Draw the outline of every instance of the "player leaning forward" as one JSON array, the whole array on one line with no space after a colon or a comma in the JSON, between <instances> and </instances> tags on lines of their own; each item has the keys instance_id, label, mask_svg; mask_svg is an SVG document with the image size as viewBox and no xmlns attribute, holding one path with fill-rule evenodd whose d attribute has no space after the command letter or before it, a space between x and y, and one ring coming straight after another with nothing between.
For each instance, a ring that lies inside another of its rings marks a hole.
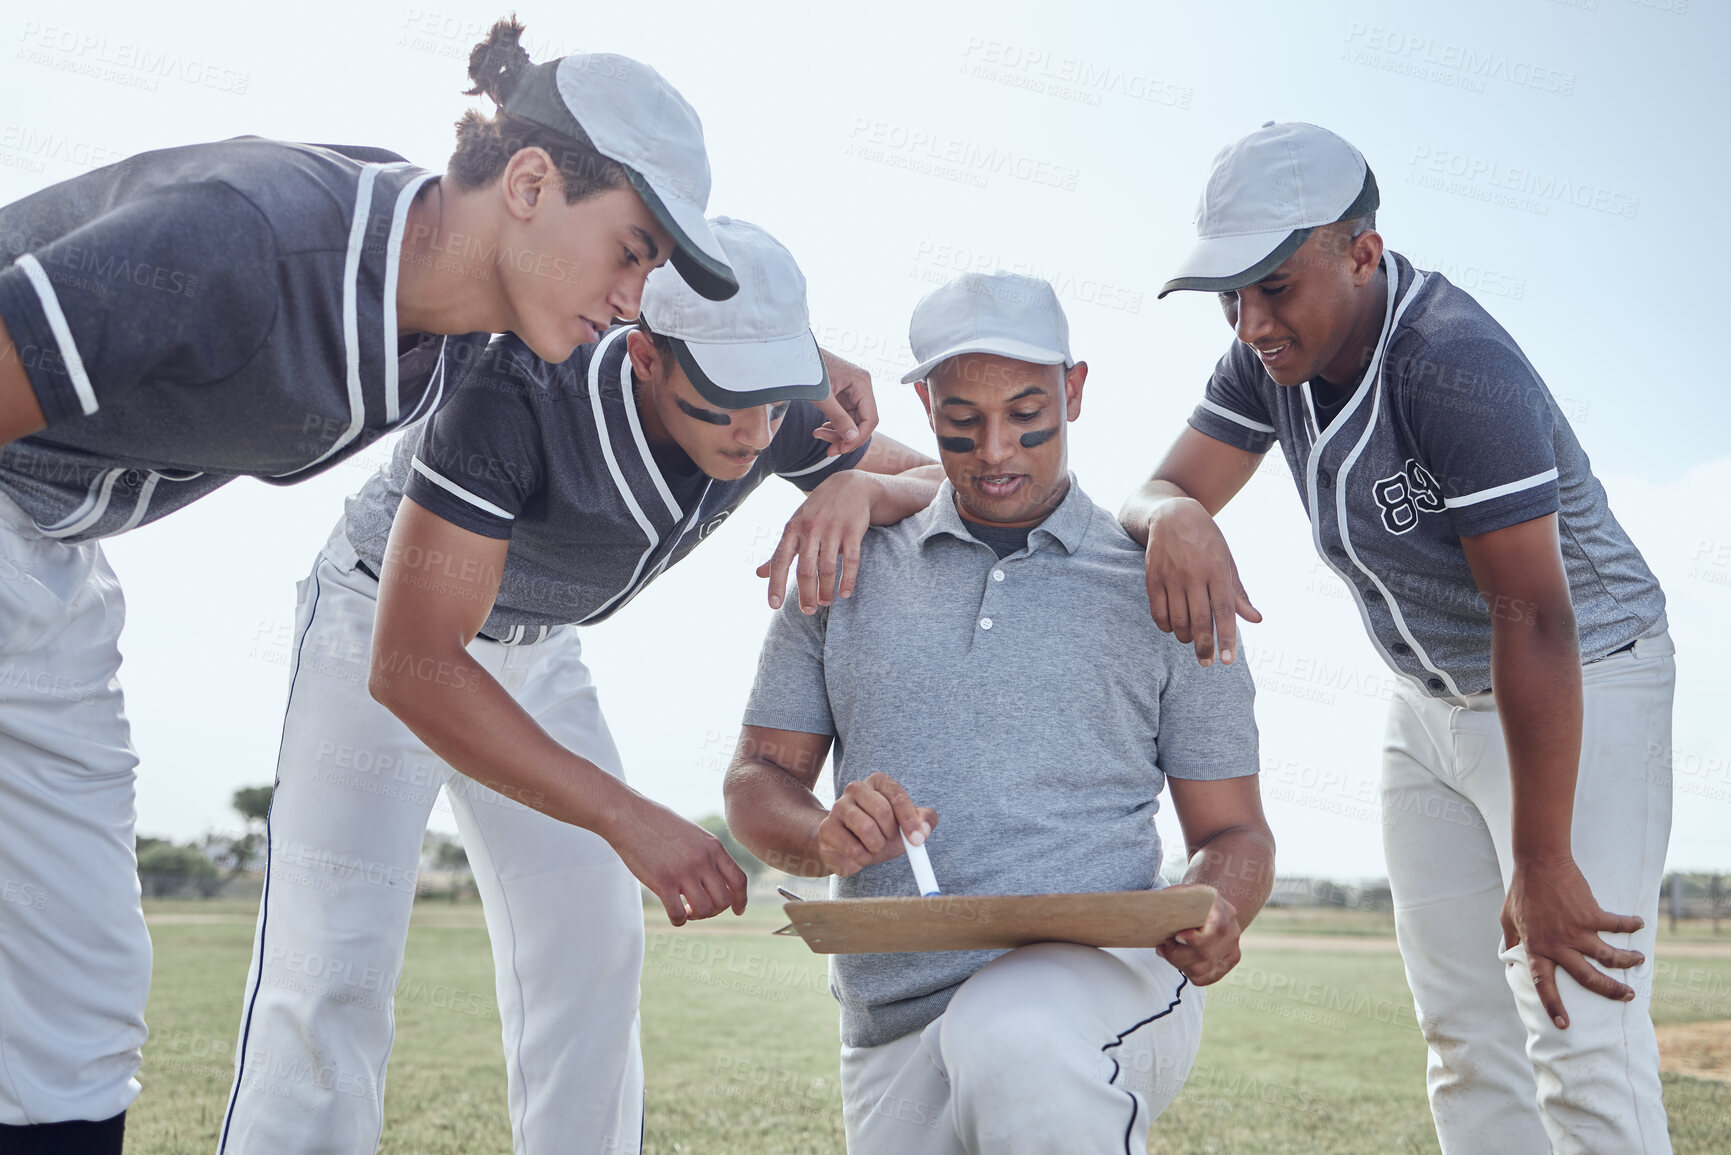
<instances>
[{"instance_id":1,"label":"player leaning forward","mask_svg":"<svg viewBox=\"0 0 1731 1155\"><path fill-rule=\"evenodd\" d=\"M929 294L914 313L909 344L924 363L910 374L928 411L948 480L928 507L905 521L869 532L861 558L869 578L851 598L805 615L790 603L771 623L726 789L730 827L756 854L797 874L834 875L838 898L913 894L900 836L925 844L946 895L1142 890L1160 886L1161 847L1153 819L1165 783L1193 856L1186 882L1214 884L1221 892L1204 925L1152 949L1106 949L1052 942L1008 951L833 955L831 977L842 1008L842 1087L849 1151L887 1155L1145 1151L1150 1122L1177 1094L1194 1061L1203 1016L1201 990L1237 963L1239 930L1263 904L1272 878L1273 845L1260 809L1250 676L1242 666L1200 669L1185 647L1147 620L1140 548L1077 485L1067 469L1066 423L1078 417L1088 367L1069 356L1067 325L1050 285L1033 277L969 274ZM811 791L826 755L833 754L836 806L826 810Z\"/></svg>"},{"instance_id":2,"label":"player leaning forward","mask_svg":"<svg viewBox=\"0 0 1731 1155\"><path fill-rule=\"evenodd\" d=\"M151 961L133 850L135 761L117 674L124 599L99 543L187 505L242 475L286 485L324 470L440 404L447 376L482 350L491 331L512 329L549 360L563 360L613 314L634 315L647 272L669 256L710 293L731 293L733 281L702 221L710 181L698 117L653 69L618 56L573 56L545 67L520 89L507 84L528 69L513 23L501 22L470 60L475 92L571 126L568 133L511 114L464 116L447 172L428 172L380 149L326 148L250 137L143 153L0 207L0 668L0 876L41 903L0 903L0 1150L118 1152L140 1060ZM557 263L557 278L499 256L528 252Z\"/></svg>"},{"instance_id":3,"label":"player leaning forward","mask_svg":"<svg viewBox=\"0 0 1731 1155\"><path fill-rule=\"evenodd\" d=\"M1663 1152L1669 1149L1648 1000L1658 892L1670 823L1670 776L1648 772L1650 750L1669 748L1674 667L1660 587L1617 521L1570 427L1514 340L1462 290L1385 249L1374 227L1376 183L1363 157L1339 136L1306 124L1268 124L1218 155L1198 212L1199 244L1166 289L1216 291L1239 340L1217 364L1201 404L1149 484L1124 507L1124 525L1147 542L1148 588L1155 618L1211 658L1216 630L1229 658L1236 607L1255 620L1212 516L1243 486L1277 440L1296 478L1318 551L1352 592L1376 648L1402 679L1389 711L1382 779L1385 845L1400 945L1430 1055L1427 1085L1444 1152Z\"/></svg>"},{"instance_id":4,"label":"player leaning forward","mask_svg":"<svg viewBox=\"0 0 1731 1155\"><path fill-rule=\"evenodd\" d=\"M561 365L547 365L514 337L498 338L449 403L355 496L301 591L295 664L270 823L271 858L244 1007L232 1104L221 1149L234 1155L372 1151L380 1138L385 1063L423 833L440 785L446 785L483 902L494 956L516 1152L637 1151L643 1086L636 1027L644 922L635 875L660 896L674 922L744 907L746 878L711 835L627 787L573 625L604 621L691 549L773 473L813 494L793 522L807 530L800 563L854 549L869 519L898 519L925 505L937 480L873 476L931 463L882 436L838 458L816 437L830 383L807 319L804 280L789 253L758 227L720 218L710 223L741 286L728 302L705 302L668 269L649 278L639 327L617 327Z\"/></svg>"}]
</instances>

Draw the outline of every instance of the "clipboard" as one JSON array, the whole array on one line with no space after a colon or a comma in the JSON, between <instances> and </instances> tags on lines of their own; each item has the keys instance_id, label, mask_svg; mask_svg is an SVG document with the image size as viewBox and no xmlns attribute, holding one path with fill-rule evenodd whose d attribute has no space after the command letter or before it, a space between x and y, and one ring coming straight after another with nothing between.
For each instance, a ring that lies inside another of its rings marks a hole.
<instances>
[{"instance_id":1,"label":"clipboard","mask_svg":"<svg viewBox=\"0 0 1731 1155\"><path fill-rule=\"evenodd\" d=\"M800 936L815 954L915 952L1012 948L1048 940L1103 947L1154 947L1176 932L1203 924L1217 895L1213 887L1189 885L1140 891L1034 895L952 895L821 900L804 900L782 889L790 925L773 933Z\"/></svg>"}]
</instances>

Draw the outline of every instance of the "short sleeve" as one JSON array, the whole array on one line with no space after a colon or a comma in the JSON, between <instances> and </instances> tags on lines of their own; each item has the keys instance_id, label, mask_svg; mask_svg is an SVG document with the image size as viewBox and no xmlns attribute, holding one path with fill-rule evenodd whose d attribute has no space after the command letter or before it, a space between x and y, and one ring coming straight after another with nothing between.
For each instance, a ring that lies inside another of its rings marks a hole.
<instances>
[{"instance_id":1,"label":"short sleeve","mask_svg":"<svg viewBox=\"0 0 1731 1155\"><path fill-rule=\"evenodd\" d=\"M217 381L236 373L256 352L275 324L278 302L277 250L269 223L241 194L218 182L169 187L125 202L67 233L39 240L28 236L28 222L10 219L4 227L23 233L15 262L0 271L0 312L49 426L91 414L148 378L190 384Z\"/></svg>"},{"instance_id":2,"label":"short sleeve","mask_svg":"<svg viewBox=\"0 0 1731 1155\"><path fill-rule=\"evenodd\" d=\"M1427 346L1407 363L1424 371L1408 391L1411 427L1423 468L1433 483L1457 535L1478 535L1554 513L1559 509L1558 469L1554 441L1556 417L1548 391L1519 351L1501 341L1486 339Z\"/></svg>"},{"instance_id":3,"label":"short sleeve","mask_svg":"<svg viewBox=\"0 0 1731 1155\"><path fill-rule=\"evenodd\" d=\"M1246 358L1255 358L1241 342L1235 342L1233 348L1218 361L1207 385L1203 399L1189 418L1190 426L1210 437L1250 453L1265 454L1277 440L1276 431L1265 401L1255 383L1257 378L1266 376L1259 363L1248 365Z\"/></svg>"},{"instance_id":4,"label":"short sleeve","mask_svg":"<svg viewBox=\"0 0 1731 1155\"><path fill-rule=\"evenodd\" d=\"M1157 761L1163 773L1174 778L1205 780L1248 776L1260 772L1258 734L1253 713L1254 689L1250 671L1242 659L1231 664L1199 665L1191 648L1162 633L1156 641L1162 648L1165 679L1160 695Z\"/></svg>"},{"instance_id":5,"label":"short sleeve","mask_svg":"<svg viewBox=\"0 0 1731 1155\"><path fill-rule=\"evenodd\" d=\"M854 468L865 454L870 444L870 438L855 449L835 457L826 457L830 444L811 435L828 420L817 406L807 401L797 400L791 402L770 446L770 470L792 482L803 491L809 493L830 476L841 471Z\"/></svg>"},{"instance_id":6,"label":"short sleeve","mask_svg":"<svg viewBox=\"0 0 1731 1155\"><path fill-rule=\"evenodd\" d=\"M835 734L825 675L825 645L829 613L827 606L808 616L799 608L798 599L790 596L772 619L761 649L757 671L743 716L744 725L825 735Z\"/></svg>"},{"instance_id":7,"label":"short sleeve","mask_svg":"<svg viewBox=\"0 0 1731 1155\"><path fill-rule=\"evenodd\" d=\"M403 487L406 496L440 517L468 531L496 539L509 539L516 519L542 483L544 452L533 396L540 386L533 364L512 352L511 338L498 338L458 381L454 393L426 424Z\"/></svg>"}]
</instances>

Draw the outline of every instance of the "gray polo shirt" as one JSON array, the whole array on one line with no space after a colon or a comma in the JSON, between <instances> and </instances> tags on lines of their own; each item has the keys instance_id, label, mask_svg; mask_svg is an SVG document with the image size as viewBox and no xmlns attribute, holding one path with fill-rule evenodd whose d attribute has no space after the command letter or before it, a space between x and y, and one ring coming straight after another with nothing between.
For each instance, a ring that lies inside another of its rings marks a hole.
<instances>
[{"instance_id":1,"label":"gray polo shirt","mask_svg":"<svg viewBox=\"0 0 1731 1155\"><path fill-rule=\"evenodd\" d=\"M1248 345L1238 341L1218 363L1189 424L1216 440L1257 455L1279 443L1294 476L1318 553L1352 591L1369 634L1388 665L1433 697L1456 700L1489 689L1492 618L1531 620L1536 607L1504 597L1487 600L1473 578L1460 540L1555 513L1583 661L1593 661L1665 628L1665 595L1636 547L1608 508L1607 498L1565 416L1514 340L1472 297L1435 272L1423 272L1392 251L1384 258L1390 284L1382 338L1361 382L1330 423L1318 422L1309 385L1277 386Z\"/></svg>"},{"instance_id":2,"label":"gray polo shirt","mask_svg":"<svg viewBox=\"0 0 1731 1155\"><path fill-rule=\"evenodd\" d=\"M1244 664L1201 668L1190 649L1157 629L1148 613L1142 549L1072 481L1067 497L1021 549L1001 559L967 531L946 481L930 507L896 525L872 528L864 542L861 571L872 576L850 597L807 617L792 599L772 621L744 717L747 725L836 736L831 763L836 791L882 770L940 816L927 848L946 895L1072 893L1158 888L1162 854L1154 818L1165 776L1214 780L1258 773L1252 682ZM923 1027L941 1014L958 985L1000 951L833 955L830 980L842 1011L842 1039L848 1045L876 1046ZM901 857L831 883L837 898L916 894L910 867Z\"/></svg>"}]
</instances>

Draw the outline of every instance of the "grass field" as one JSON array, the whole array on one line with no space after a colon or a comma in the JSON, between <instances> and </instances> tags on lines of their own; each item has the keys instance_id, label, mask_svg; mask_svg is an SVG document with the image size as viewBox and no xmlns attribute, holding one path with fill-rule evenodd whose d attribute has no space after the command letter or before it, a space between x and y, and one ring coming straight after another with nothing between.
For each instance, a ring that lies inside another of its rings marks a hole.
<instances>
[{"instance_id":1,"label":"grass field","mask_svg":"<svg viewBox=\"0 0 1731 1155\"><path fill-rule=\"evenodd\" d=\"M1210 990L1205 1037L1195 1072L1178 1101L1155 1125L1156 1152L1360 1155L1437 1151L1423 1092L1424 1054L1401 969L1384 921L1367 916L1272 911L1257 923L1258 939L1234 974ZM761 904L740 921L729 918L677 931L651 924L648 932L642 1018L648 1088L646 1151L731 1155L812 1155L841 1151L835 1008L820 959L795 939L769 937L778 912ZM393 1155L487 1155L510 1152L502 1055L488 947L478 905L419 904L396 997L397 1041L390 1070L384 1151ZM141 1096L128 1118L130 1155L176 1155L213 1150L229 1086L254 910L250 903L148 902L157 955ZM1655 979L1654 1018L1661 1023L1731 1020L1731 954L1700 953L1712 939L1692 932L1678 937L1675 958L1661 946ZM1723 1155L1731 1146L1731 1083L1666 1075L1665 1093L1677 1155ZM1336 950L1321 935L1341 936Z\"/></svg>"}]
</instances>

